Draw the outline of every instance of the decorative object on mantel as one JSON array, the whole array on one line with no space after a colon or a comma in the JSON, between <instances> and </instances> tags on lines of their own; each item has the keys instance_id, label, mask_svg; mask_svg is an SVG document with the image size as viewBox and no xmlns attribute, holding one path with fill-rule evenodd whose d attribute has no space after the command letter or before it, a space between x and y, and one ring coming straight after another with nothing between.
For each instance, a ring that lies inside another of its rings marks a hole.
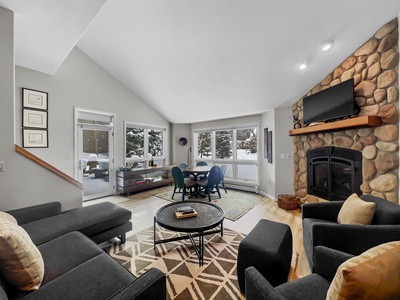
<instances>
[{"instance_id":1,"label":"decorative object on mantel","mask_svg":"<svg viewBox=\"0 0 400 300\"><path fill-rule=\"evenodd\" d=\"M22 88L22 136L22 148L47 148L48 146L48 93L40 91L24 88Z\"/></svg>"}]
</instances>

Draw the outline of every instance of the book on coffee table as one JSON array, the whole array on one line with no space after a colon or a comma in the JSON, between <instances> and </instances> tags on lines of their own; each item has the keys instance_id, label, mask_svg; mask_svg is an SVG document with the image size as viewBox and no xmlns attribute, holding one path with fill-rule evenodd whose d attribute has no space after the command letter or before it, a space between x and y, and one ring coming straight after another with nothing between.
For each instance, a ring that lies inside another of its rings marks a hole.
<instances>
[{"instance_id":1,"label":"book on coffee table","mask_svg":"<svg viewBox=\"0 0 400 300\"><path fill-rule=\"evenodd\" d=\"M184 218L188 218L197 216L197 212L193 209L189 210L187 210L183 212L177 210L176 212L175 210L175 214L178 219Z\"/></svg>"}]
</instances>

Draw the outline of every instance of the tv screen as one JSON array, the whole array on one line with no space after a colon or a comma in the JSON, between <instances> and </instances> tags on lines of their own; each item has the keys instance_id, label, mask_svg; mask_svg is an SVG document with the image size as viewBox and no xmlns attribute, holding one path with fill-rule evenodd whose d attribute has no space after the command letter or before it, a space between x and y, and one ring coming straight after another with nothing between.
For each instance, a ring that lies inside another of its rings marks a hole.
<instances>
[{"instance_id":1,"label":"tv screen","mask_svg":"<svg viewBox=\"0 0 400 300\"><path fill-rule=\"evenodd\" d=\"M354 99L354 79L352 78L348 80L312 95L308 96L303 99L303 121L305 125L315 122L327 121L347 117L353 115L355 110Z\"/></svg>"}]
</instances>

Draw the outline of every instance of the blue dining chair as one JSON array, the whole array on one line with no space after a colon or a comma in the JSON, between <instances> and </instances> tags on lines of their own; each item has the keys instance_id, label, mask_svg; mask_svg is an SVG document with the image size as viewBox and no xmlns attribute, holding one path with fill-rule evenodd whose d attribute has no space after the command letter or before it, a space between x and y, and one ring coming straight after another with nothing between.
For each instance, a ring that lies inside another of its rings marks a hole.
<instances>
[{"instance_id":1,"label":"blue dining chair","mask_svg":"<svg viewBox=\"0 0 400 300\"><path fill-rule=\"evenodd\" d=\"M186 178L190 176L190 174L184 171L184 170L188 168L188 165L185 163L180 163L178 167L183 171L184 178Z\"/></svg>"},{"instance_id":2,"label":"blue dining chair","mask_svg":"<svg viewBox=\"0 0 400 300\"><path fill-rule=\"evenodd\" d=\"M222 186L225 191L226 194L227 192L227 191L225 187L224 178L226 170L226 165L224 164L220 166L219 179L219 181L218 186L222 185Z\"/></svg>"},{"instance_id":3,"label":"blue dining chair","mask_svg":"<svg viewBox=\"0 0 400 300\"><path fill-rule=\"evenodd\" d=\"M178 167L176 167L176 166L172 168L172 173L174 180L174 189L173 194L171 198L172 200L174 197L175 193L182 193L182 201L184 201L184 199L188 192L189 192L189 196L190 198L193 194L195 186L196 183L192 180L185 180L183 174L182 170Z\"/></svg>"},{"instance_id":4,"label":"blue dining chair","mask_svg":"<svg viewBox=\"0 0 400 300\"><path fill-rule=\"evenodd\" d=\"M203 161L200 161L196 163L196 166L208 166L208 164L207 163Z\"/></svg>"},{"instance_id":5,"label":"blue dining chair","mask_svg":"<svg viewBox=\"0 0 400 300\"><path fill-rule=\"evenodd\" d=\"M215 190L218 194L219 198L221 198L221 196L220 191L218 186L219 182L219 178L220 168L217 166L213 166L210 170L208 177L208 178L203 180L197 181L198 186L204 189L204 191L208 197L209 201L210 203L211 201L211 193Z\"/></svg>"}]
</instances>

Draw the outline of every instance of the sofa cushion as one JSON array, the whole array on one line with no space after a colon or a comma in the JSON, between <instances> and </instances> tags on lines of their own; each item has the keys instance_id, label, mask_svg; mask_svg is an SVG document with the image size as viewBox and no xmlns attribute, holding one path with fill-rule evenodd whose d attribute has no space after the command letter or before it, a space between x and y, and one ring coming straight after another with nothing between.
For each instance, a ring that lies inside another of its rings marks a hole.
<instances>
[{"instance_id":1,"label":"sofa cushion","mask_svg":"<svg viewBox=\"0 0 400 300\"><path fill-rule=\"evenodd\" d=\"M97 246L94 242L79 232L72 232L38 246L38 248L42 255L45 267L45 271L42 286L67 272L73 269L88 260L96 256L104 253L104 251Z\"/></svg>"},{"instance_id":2,"label":"sofa cushion","mask_svg":"<svg viewBox=\"0 0 400 300\"><path fill-rule=\"evenodd\" d=\"M43 286L38 290L31 293L23 299L25 299L83 299L108 299L131 283L136 279L130 272L121 265L116 263L108 254L104 253L89 260L66 273L60 276Z\"/></svg>"},{"instance_id":3,"label":"sofa cushion","mask_svg":"<svg viewBox=\"0 0 400 300\"><path fill-rule=\"evenodd\" d=\"M371 224L374 215L375 209L375 203L371 202L366 202L360 199L356 193L349 196L342 206L338 215L338 223L341 224L367 225Z\"/></svg>"},{"instance_id":4,"label":"sofa cushion","mask_svg":"<svg viewBox=\"0 0 400 300\"><path fill-rule=\"evenodd\" d=\"M380 245L370 249L361 254L346 261L339 267L328 291L327 298L331 300L336 299L400 299L400 241L396 241Z\"/></svg>"},{"instance_id":5,"label":"sofa cushion","mask_svg":"<svg viewBox=\"0 0 400 300\"><path fill-rule=\"evenodd\" d=\"M114 204L107 202L97 204L70 210L59 215L39 220L22 225L31 237L33 242L37 245L41 244L73 231L79 231L88 236L107 230L111 228L129 221L131 216L131 212Z\"/></svg>"},{"instance_id":6,"label":"sofa cushion","mask_svg":"<svg viewBox=\"0 0 400 300\"><path fill-rule=\"evenodd\" d=\"M7 282L18 289L26 291L30 290L34 290L39 288L43 279L44 273L44 263L41 254L37 248L32 242L29 236L24 229L12 222L4 218L0 218L0 272Z\"/></svg>"}]
</instances>

